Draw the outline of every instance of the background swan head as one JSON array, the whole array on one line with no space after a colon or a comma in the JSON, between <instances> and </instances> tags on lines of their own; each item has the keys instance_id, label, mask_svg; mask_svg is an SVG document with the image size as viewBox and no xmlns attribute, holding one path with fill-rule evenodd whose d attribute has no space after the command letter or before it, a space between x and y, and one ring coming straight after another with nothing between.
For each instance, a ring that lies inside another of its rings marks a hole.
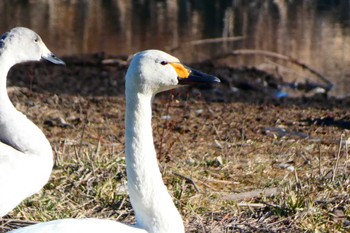
<instances>
[{"instance_id":1,"label":"background swan head","mask_svg":"<svg viewBox=\"0 0 350 233\"><path fill-rule=\"evenodd\" d=\"M203 83L217 83L221 81L217 77L202 73L186 66L180 63L179 59L171 55L159 50L147 50L135 54L132 58L126 76L126 89L131 88L139 93L154 95L163 91L172 89L180 85Z\"/></svg>"},{"instance_id":2,"label":"background swan head","mask_svg":"<svg viewBox=\"0 0 350 233\"><path fill-rule=\"evenodd\" d=\"M23 62L32 61L38 61L42 59L47 60L53 63L58 64L64 65L65 63L60 59L55 56L47 47L44 43L39 35L33 31L27 28L21 27L16 27L5 33L0 37L0 55L6 54L6 60L12 65ZM6 53L12 53L9 55Z\"/></svg>"}]
</instances>

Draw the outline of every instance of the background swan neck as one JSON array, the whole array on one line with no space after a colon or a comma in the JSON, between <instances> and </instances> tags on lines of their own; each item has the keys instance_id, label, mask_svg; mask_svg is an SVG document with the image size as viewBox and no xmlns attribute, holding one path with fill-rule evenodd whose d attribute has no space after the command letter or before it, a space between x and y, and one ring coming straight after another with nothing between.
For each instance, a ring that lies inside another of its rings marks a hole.
<instances>
[{"instance_id":1,"label":"background swan neck","mask_svg":"<svg viewBox=\"0 0 350 233\"><path fill-rule=\"evenodd\" d=\"M133 91L126 90L126 115L125 119L126 127L126 161L129 193L131 202L136 215L137 225L151 233L159 232L166 233L175 232L179 233L184 232L182 219L171 198L164 183L159 169L154 146L151 121L152 115L151 103L152 101L152 96Z\"/></svg>"},{"instance_id":2,"label":"background swan neck","mask_svg":"<svg viewBox=\"0 0 350 233\"><path fill-rule=\"evenodd\" d=\"M12 103L8 95L6 82L8 73L14 62L9 58L8 60L5 52L0 55L0 134L0 139L3 140L24 154L40 156L46 158L43 162L51 161L49 162L52 163L52 150L49 142L41 130L23 114L16 109Z\"/></svg>"},{"instance_id":3,"label":"background swan neck","mask_svg":"<svg viewBox=\"0 0 350 233\"><path fill-rule=\"evenodd\" d=\"M7 91L7 76L10 69L13 65L13 62L10 61L6 59L6 54L2 53L2 55L0 52L0 105L3 109L6 106L13 107L13 106L8 96Z\"/></svg>"}]
</instances>

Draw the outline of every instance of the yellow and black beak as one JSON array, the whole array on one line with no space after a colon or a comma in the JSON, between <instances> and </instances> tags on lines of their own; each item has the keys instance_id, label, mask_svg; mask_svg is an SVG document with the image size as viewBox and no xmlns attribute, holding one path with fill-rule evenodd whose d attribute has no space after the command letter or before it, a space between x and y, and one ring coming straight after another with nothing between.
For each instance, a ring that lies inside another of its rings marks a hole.
<instances>
[{"instance_id":1,"label":"yellow and black beak","mask_svg":"<svg viewBox=\"0 0 350 233\"><path fill-rule=\"evenodd\" d=\"M191 68L185 66L180 63L169 63L175 70L178 76L178 80L180 85L197 84L202 84L219 83L220 79L214 76L206 74Z\"/></svg>"}]
</instances>

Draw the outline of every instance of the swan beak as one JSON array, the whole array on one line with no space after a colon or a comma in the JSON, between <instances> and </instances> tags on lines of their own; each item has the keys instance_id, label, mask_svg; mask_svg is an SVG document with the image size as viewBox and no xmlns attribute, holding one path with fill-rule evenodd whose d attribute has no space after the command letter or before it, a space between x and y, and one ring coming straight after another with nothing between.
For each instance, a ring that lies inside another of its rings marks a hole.
<instances>
[{"instance_id":1,"label":"swan beak","mask_svg":"<svg viewBox=\"0 0 350 233\"><path fill-rule=\"evenodd\" d=\"M216 83L220 83L220 79L212 75L206 74L178 63L171 63L175 70L178 75L178 81L180 85L197 84L205 84Z\"/></svg>"},{"instance_id":2,"label":"swan beak","mask_svg":"<svg viewBox=\"0 0 350 233\"><path fill-rule=\"evenodd\" d=\"M42 59L49 61L55 64L62 65L66 65L64 61L60 59L52 53L48 53L47 55L43 56L42 55Z\"/></svg>"}]
</instances>

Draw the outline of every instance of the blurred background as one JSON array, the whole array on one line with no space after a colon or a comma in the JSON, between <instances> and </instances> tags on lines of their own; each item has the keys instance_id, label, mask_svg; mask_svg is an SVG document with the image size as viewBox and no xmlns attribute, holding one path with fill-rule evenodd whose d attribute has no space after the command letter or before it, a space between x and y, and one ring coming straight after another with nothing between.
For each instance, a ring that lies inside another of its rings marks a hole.
<instances>
[{"instance_id":1,"label":"blurred background","mask_svg":"<svg viewBox=\"0 0 350 233\"><path fill-rule=\"evenodd\" d=\"M276 68L274 62L257 55L235 56L224 56L234 50L245 49L267 50L292 57L308 65L328 78L335 86L331 94L340 97L347 96L350 90L350 1L341 0L192 0L47 0L1 0L0 5L0 31L4 32L15 26L29 27L38 33L53 52L60 56L68 56L101 52L114 55L128 55L144 49L156 48L170 52L189 64L219 57L224 57L216 60L218 64L234 67L249 66ZM294 71L290 78L302 79L304 75Z\"/></svg>"}]
</instances>

